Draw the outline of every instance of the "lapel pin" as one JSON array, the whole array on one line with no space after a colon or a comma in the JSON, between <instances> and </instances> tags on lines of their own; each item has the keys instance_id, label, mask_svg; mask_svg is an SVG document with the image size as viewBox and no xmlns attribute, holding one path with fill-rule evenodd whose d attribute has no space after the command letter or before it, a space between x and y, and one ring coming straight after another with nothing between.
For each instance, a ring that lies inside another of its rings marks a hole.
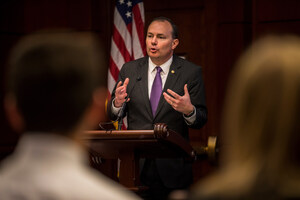
<instances>
[{"instance_id":1,"label":"lapel pin","mask_svg":"<svg viewBox=\"0 0 300 200\"><path fill-rule=\"evenodd\" d=\"M171 73L174 74L176 72L173 70L171 70Z\"/></svg>"}]
</instances>

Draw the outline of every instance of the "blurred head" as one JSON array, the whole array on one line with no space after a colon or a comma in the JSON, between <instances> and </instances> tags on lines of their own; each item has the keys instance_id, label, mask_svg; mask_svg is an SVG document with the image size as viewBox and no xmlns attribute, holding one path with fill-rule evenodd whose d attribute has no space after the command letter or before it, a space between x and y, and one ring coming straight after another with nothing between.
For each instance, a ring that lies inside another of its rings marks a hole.
<instances>
[{"instance_id":1,"label":"blurred head","mask_svg":"<svg viewBox=\"0 0 300 200\"><path fill-rule=\"evenodd\" d=\"M151 58L152 62L156 64L156 65L160 65L167 61L173 54L174 50L177 46L179 44L177 27L176 26L170 19L163 17L158 17L160 18L155 18L150 24L147 31L146 40L146 48L148 56Z\"/></svg>"},{"instance_id":2,"label":"blurred head","mask_svg":"<svg viewBox=\"0 0 300 200\"><path fill-rule=\"evenodd\" d=\"M254 44L241 58L238 62L230 83L226 103L224 120L225 140L228 146L227 162L233 164L241 165L247 163L254 163L259 167L263 168L266 173L263 175L274 178L286 174L282 169L291 166L299 166L300 157L300 128L299 124L300 114L300 39L292 36L287 37L268 37L261 40Z\"/></svg>"},{"instance_id":3,"label":"blurred head","mask_svg":"<svg viewBox=\"0 0 300 200\"><path fill-rule=\"evenodd\" d=\"M269 36L258 41L242 55L237 64L230 80L225 105L223 120L223 135L221 155L223 159L222 168L204 181L199 182L193 189L193 197L208 199L285 199L277 197L299 197L300 185L300 162L300 148L300 128L299 124L300 114L300 39L292 36L280 37L273 37Z\"/></svg>"},{"instance_id":4,"label":"blurred head","mask_svg":"<svg viewBox=\"0 0 300 200\"><path fill-rule=\"evenodd\" d=\"M12 52L9 61L9 67L8 80L5 105L9 118L15 128L23 131L62 132L70 132L82 123L85 118L91 118L90 123L101 120L101 112L95 113L89 109L95 106L103 110L104 106L106 78L106 67L104 63L103 53L95 36L87 33L55 33L41 33L33 34L23 38L15 47ZM103 108L100 107L102 102Z\"/></svg>"}]
</instances>

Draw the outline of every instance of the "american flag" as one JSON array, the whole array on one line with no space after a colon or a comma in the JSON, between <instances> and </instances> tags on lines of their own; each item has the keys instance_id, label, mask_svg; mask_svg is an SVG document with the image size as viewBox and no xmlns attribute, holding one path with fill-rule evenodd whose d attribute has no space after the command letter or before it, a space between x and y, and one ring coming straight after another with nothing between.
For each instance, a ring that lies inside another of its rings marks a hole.
<instances>
[{"instance_id":1,"label":"american flag","mask_svg":"<svg viewBox=\"0 0 300 200\"><path fill-rule=\"evenodd\" d=\"M144 26L145 22L144 13L144 8L142 0L117 0L115 9L114 14L114 23L112 39L111 44L110 67L108 73L108 89L110 94L111 94L118 78L119 72L122 68L123 64L129 61L137 59L146 55L145 45L144 38Z\"/></svg>"},{"instance_id":2,"label":"american flag","mask_svg":"<svg viewBox=\"0 0 300 200\"><path fill-rule=\"evenodd\" d=\"M114 12L114 22L112 39L111 43L110 66L108 72L108 86L109 96L110 96L116 83L118 79L119 72L122 68L123 64L129 61L137 59L146 55L146 52L144 38L144 26L145 22L144 11L144 6L142 0L116 0L116 6ZM126 117L123 124L122 129L126 129L127 126Z\"/></svg>"}]
</instances>

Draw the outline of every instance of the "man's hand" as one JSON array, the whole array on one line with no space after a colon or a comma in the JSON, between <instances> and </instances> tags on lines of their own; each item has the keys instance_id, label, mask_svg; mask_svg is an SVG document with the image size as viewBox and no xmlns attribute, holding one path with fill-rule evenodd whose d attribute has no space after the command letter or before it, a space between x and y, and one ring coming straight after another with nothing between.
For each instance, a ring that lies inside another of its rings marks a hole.
<instances>
[{"instance_id":1,"label":"man's hand","mask_svg":"<svg viewBox=\"0 0 300 200\"><path fill-rule=\"evenodd\" d=\"M114 106L117 108L121 107L122 105L125 101L126 95L127 97L127 86L129 82L129 78L126 78L122 86L122 81L120 81L117 85L116 89L115 94ZM128 97L127 102L130 100Z\"/></svg>"},{"instance_id":2,"label":"man's hand","mask_svg":"<svg viewBox=\"0 0 300 200\"><path fill-rule=\"evenodd\" d=\"M191 104L190 97L187 87L187 84L185 84L184 87L184 95L182 96L179 95L173 91L169 89L167 89L167 91L170 95L164 92L163 94L165 99L175 110L180 112L186 115L190 114L194 109L194 106Z\"/></svg>"}]
</instances>

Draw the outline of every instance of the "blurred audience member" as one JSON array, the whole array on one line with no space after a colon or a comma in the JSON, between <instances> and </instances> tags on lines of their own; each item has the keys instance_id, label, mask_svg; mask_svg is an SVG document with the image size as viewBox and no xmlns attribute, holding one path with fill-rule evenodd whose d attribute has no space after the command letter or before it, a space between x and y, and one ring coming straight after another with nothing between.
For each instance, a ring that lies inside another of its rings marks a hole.
<instances>
[{"instance_id":1,"label":"blurred audience member","mask_svg":"<svg viewBox=\"0 0 300 200\"><path fill-rule=\"evenodd\" d=\"M230 83L225 106L223 123L224 137L224 145L221 163L221 168L219 172L195 185L192 190L192 199L273 199L300 198L300 120L300 39L292 36L273 37L269 36L255 43L241 58L237 64Z\"/></svg>"},{"instance_id":2,"label":"blurred audience member","mask_svg":"<svg viewBox=\"0 0 300 200\"><path fill-rule=\"evenodd\" d=\"M103 118L106 93L106 68L103 62L103 54L94 35L86 33L56 33L42 33L30 35L22 39L14 49L10 57L7 89L5 97L5 108L12 127L17 131L23 133L16 149L12 156L2 163L0 174L0 198L4 200L9 199L30 199L34 200L43 199L72 200L107 199L139 199L135 195L88 167L88 155L84 150L83 145L80 141L80 135L84 130L94 128Z\"/></svg>"}]
</instances>

